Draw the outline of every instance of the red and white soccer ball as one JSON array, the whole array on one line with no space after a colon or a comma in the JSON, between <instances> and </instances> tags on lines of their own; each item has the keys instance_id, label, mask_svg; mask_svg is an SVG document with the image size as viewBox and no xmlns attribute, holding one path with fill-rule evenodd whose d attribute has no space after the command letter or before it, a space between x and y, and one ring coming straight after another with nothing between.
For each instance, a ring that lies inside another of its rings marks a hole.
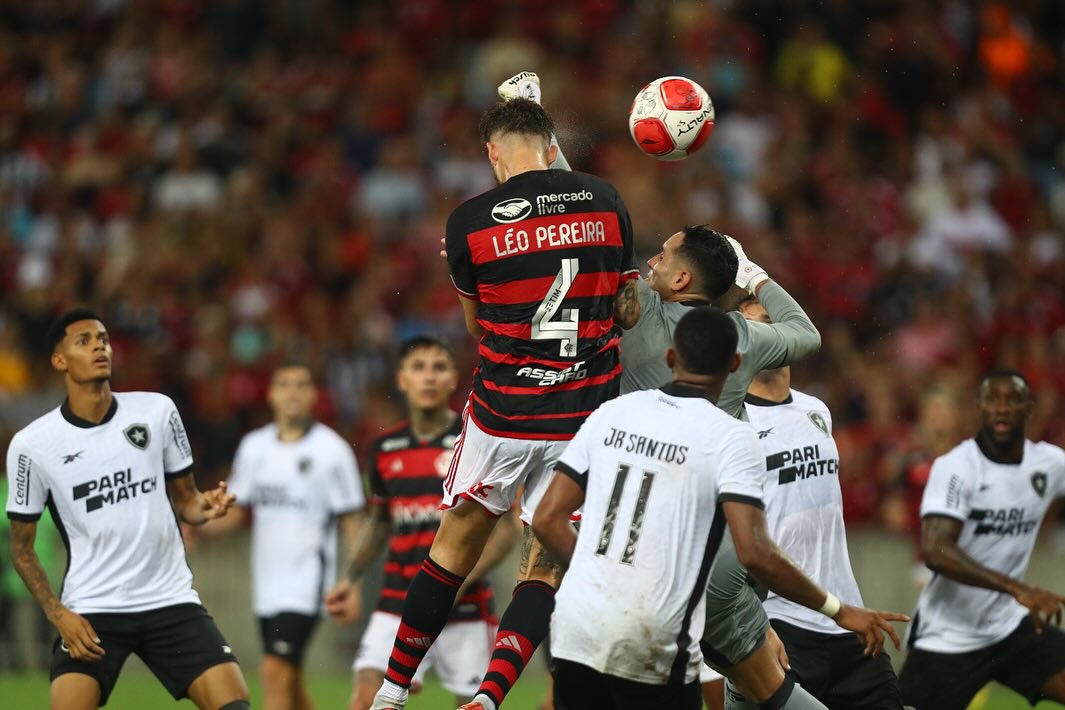
<instances>
[{"instance_id":1,"label":"red and white soccer ball","mask_svg":"<svg viewBox=\"0 0 1065 710\"><path fill-rule=\"evenodd\" d=\"M642 88L635 97L629 113L629 130L636 144L643 152L659 160L674 161L683 159L697 151L705 144L713 129L715 113L710 97L700 85L689 79L677 76L668 76L654 80Z\"/></svg>"}]
</instances>

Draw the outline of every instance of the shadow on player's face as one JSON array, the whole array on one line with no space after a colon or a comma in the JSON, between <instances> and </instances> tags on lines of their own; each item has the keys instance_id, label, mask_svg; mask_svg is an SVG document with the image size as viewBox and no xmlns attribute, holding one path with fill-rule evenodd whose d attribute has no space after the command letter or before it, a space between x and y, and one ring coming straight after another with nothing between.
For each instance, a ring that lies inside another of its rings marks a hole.
<instances>
[{"instance_id":1,"label":"shadow on player's face","mask_svg":"<svg viewBox=\"0 0 1065 710\"><path fill-rule=\"evenodd\" d=\"M66 333L51 361L54 368L64 373L75 383L102 382L110 380L112 369L112 350L108 332L99 320L84 320L71 323L66 329Z\"/></svg>"},{"instance_id":2,"label":"shadow on player's face","mask_svg":"<svg viewBox=\"0 0 1065 710\"><path fill-rule=\"evenodd\" d=\"M444 350L438 347L417 348L405 356L397 372L397 387L406 396L411 408L425 410L438 409L446 406L457 387L458 382L457 369L450 355Z\"/></svg>"},{"instance_id":3,"label":"shadow on player's face","mask_svg":"<svg viewBox=\"0 0 1065 710\"><path fill-rule=\"evenodd\" d=\"M663 243L661 251L647 262L650 270L647 277L648 285L665 298L679 290L684 272L683 265L676 252L683 242L684 232L677 232L672 235Z\"/></svg>"}]
</instances>

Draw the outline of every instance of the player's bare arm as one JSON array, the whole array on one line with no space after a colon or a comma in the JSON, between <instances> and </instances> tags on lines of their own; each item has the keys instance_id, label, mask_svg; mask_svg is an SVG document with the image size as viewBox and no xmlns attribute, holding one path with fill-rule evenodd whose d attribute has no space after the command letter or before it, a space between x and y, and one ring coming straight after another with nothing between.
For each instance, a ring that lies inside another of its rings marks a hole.
<instances>
[{"instance_id":1,"label":"player's bare arm","mask_svg":"<svg viewBox=\"0 0 1065 710\"><path fill-rule=\"evenodd\" d=\"M577 541L578 533L571 521L572 512L580 508L585 498L585 492L572 478L557 471L537 509L533 521L531 531L540 542L545 551L551 554L563 570L569 567ZM523 555L523 564L529 564L528 560ZM527 539L530 531L526 530Z\"/></svg>"},{"instance_id":2,"label":"player's bare arm","mask_svg":"<svg viewBox=\"0 0 1065 710\"><path fill-rule=\"evenodd\" d=\"M892 639L896 649L901 648L901 640L889 621L909 621L909 616L895 613L874 611L843 604L812 581L771 539L763 510L747 503L727 501L723 505L739 560L755 577L772 591L794 602L829 615L840 627L855 632L866 645L865 654L878 656L884 646L884 632ZM837 606L834 610L825 610L834 599Z\"/></svg>"},{"instance_id":3,"label":"player's bare arm","mask_svg":"<svg viewBox=\"0 0 1065 710\"><path fill-rule=\"evenodd\" d=\"M1027 585L1020 581L984 566L971 557L958 544L963 525L962 521L944 515L926 515L922 520L921 549L926 565L933 571L960 583L992 590L1011 595L1023 606L1028 609L1037 628L1041 628L1048 623L1061 624L1065 597L1041 588Z\"/></svg>"},{"instance_id":4,"label":"player's bare arm","mask_svg":"<svg viewBox=\"0 0 1065 710\"><path fill-rule=\"evenodd\" d=\"M327 593L324 600L327 613L341 624L354 623L361 615L361 580L367 569L376 559L388 541L391 533L391 524L387 506L372 504L366 512L351 513L341 517L341 526L348 552L345 570L341 577Z\"/></svg>"},{"instance_id":5,"label":"player's bare arm","mask_svg":"<svg viewBox=\"0 0 1065 710\"><path fill-rule=\"evenodd\" d=\"M167 480L167 492L173 507L182 522L196 526L203 525L208 521L225 516L228 511L236 502L236 497L227 491L227 484L223 481L213 490L202 492L197 489L193 475L189 474Z\"/></svg>"},{"instance_id":6,"label":"player's bare arm","mask_svg":"<svg viewBox=\"0 0 1065 710\"><path fill-rule=\"evenodd\" d=\"M70 655L73 659L93 662L101 659L105 652L95 631L85 618L66 608L55 595L34 548L37 523L12 520L10 529L11 541L12 563L25 585L44 612L49 621L56 627L65 648L69 649Z\"/></svg>"},{"instance_id":7,"label":"player's bare arm","mask_svg":"<svg viewBox=\"0 0 1065 710\"><path fill-rule=\"evenodd\" d=\"M456 600L461 599L469 587L480 580L506 557L522 536L522 524L515 511L511 512L501 517L489 537L478 561L459 589Z\"/></svg>"},{"instance_id":8,"label":"player's bare arm","mask_svg":"<svg viewBox=\"0 0 1065 710\"><path fill-rule=\"evenodd\" d=\"M637 280L630 279L624 282L617 292L614 307L614 320L624 329L631 329L639 321L640 313L640 303Z\"/></svg>"},{"instance_id":9,"label":"player's bare arm","mask_svg":"<svg viewBox=\"0 0 1065 710\"><path fill-rule=\"evenodd\" d=\"M459 294L459 300L462 307L467 330L472 337L480 339L486 332L482 326L477 321L477 313L480 303L479 299Z\"/></svg>"}]
</instances>

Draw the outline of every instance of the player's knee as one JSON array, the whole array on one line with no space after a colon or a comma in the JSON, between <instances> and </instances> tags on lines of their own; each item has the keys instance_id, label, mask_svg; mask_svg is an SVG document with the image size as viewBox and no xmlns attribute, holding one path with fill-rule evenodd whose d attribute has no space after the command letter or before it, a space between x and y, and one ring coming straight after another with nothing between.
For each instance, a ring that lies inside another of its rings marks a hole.
<instances>
[{"instance_id":1,"label":"player's knee","mask_svg":"<svg viewBox=\"0 0 1065 710\"><path fill-rule=\"evenodd\" d=\"M1041 693L1044 698L1060 703L1065 704L1065 669L1063 669L1048 679L1041 689Z\"/></svg>"}]
</instances>

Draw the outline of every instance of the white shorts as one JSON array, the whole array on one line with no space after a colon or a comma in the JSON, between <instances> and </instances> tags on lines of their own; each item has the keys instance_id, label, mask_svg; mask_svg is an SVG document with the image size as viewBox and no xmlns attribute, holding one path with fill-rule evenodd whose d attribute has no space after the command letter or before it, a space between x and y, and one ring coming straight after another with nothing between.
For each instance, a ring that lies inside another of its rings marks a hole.
<instances>
[{"instance_id":1,"label":"white shorts","mask_svg":"<svg viewBox=\"0 0 1065 710\"><path fill-rule=\"evenodd\" d=\"M427 671L432 667L445 689L461 697L474 697L490 662L497 627L485 621L473 620L448 623L429 650L412 679L414 683L421 684ZM362 670L386 671L401 620L399 616L375 610L372 615L363 635L352 667L356 673Z\"/></svg>"},{"instance_id":2,"label":"white shorts","mask_svg":"<svg viewBox=\"0 0 1065 710\"><path fill-rule=\"evenodd\" d=\"M725 679L722 675L712 668L703 662L700 667L699 680L700 684L705 684Z\"/></svg>"},{"instance_id":3,"label":"white shorts","mask_svg":"<svg viewBox=\"0 0 1065 710\"><path fill-rule=\"evenodd\" d=\"M467 405L462 432L455 446L455 451L449 471L445 479L442 509L453 508L463 499L479 503L495 516L501 516L511 508L518 488L524 485L520 517L524 523L531 524L534 511L554 474L554 469L569 441L520 439L493 436L480 429L469 414Z\"/></svg>"}]
</instances>

